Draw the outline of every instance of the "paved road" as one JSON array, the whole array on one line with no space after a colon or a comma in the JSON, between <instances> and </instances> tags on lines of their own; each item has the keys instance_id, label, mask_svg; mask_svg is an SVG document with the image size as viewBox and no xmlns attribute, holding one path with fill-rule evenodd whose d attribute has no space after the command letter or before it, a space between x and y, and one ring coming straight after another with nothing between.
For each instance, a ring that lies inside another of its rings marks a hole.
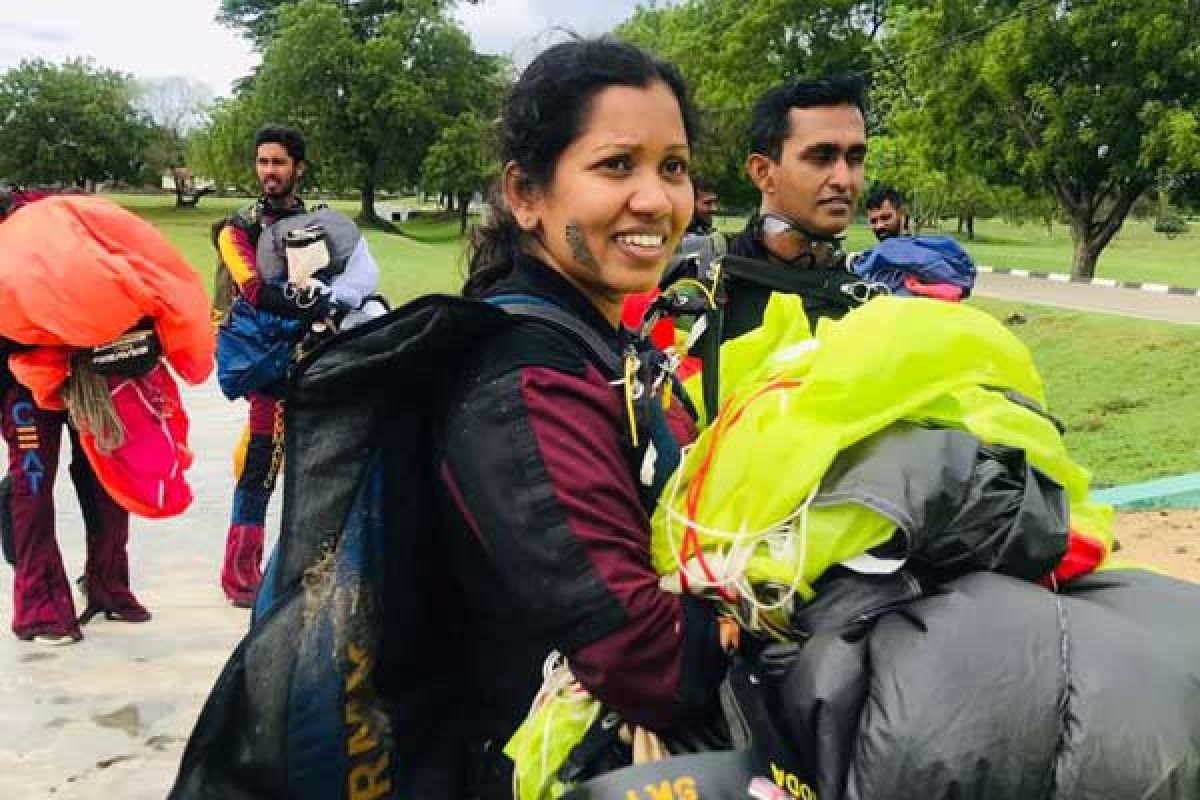
<instances>
[{"instance_id":1,"label":"paved road","mask_svg":"<svg viewBox=\"0 0 1200 800\"><path fill-rule=\"evenodd\" d=\"M135 591L156 616L146 625L133 625L97 620L85 628L85 641L71 647L54 647L20 642L3 630L0 642L0 799L51 798L58 800L162 800L171 784L186 737L217 673L248 622L248 613L228 606L217 582L231 491L230 453L240 428L244 407L226 402L212 383L185 394L193 424L192 445L198 456L190 475L197 500L181 518L156 522L134 518L131 536L131 565ZM82 522L67 478L60 474L57 489L59 538L71 576L79 574L83 564ZM7 585L0 588L0 617L6 630L11 618L11 593Z\"/></svg>"},{"instance_id":2,"label":"paved road","mask_svg":"<svg viewBox=\"0 0 1200 800\"><path fill-rule=\"evenodd\" d=\"M1020 277L996 273L980 273L977 280L975 295L1040 304L1075 310L1106 313L1183 324L1200 325L1200 297L1175 295L1139 290L1125 289Z\"/></svg>"}]
</instances>

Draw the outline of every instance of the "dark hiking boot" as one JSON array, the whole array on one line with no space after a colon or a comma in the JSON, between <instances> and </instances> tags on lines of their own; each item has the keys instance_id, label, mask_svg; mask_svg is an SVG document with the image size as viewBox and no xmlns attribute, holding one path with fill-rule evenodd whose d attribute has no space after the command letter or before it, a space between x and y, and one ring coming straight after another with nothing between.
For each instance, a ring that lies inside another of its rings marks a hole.
<instances>
[{"instance_id":1,"label":"dark hiking boot","mask_svg":"<svg viewBox=\"0 0 1200 800\"><path fill-rule=\"evenodd\" d=\"M95 579L90 580L85 576L81 576L77 582L86 599L85 609L77 621L80 626L85 625L100 613L108 620L132 623L143 623L149 621L152 617L151 613L142 605L128 587L109 585Z\"/></svg>"}]
</instances>

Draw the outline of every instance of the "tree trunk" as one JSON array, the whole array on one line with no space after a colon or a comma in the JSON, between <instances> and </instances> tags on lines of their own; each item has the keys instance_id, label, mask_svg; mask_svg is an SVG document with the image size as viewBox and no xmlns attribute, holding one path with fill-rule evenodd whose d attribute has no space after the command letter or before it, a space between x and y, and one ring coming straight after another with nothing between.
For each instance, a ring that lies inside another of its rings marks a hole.
<instances>
[{"instance_id":1,"label":"tree trunk","mask_svg":"<svg viewBox=\"0 0 1200 800\"><path fill-rule=\"evenodd\" d=\"M1099 256L1103 248L1090 239L1087 230L1090 226L1090 222L1081 221L1077 223L1073 216L1071 225L1074 250L1071 276L1078 281L1091 281L1095 276L1095 271Z\"/></svg>"},{"instance_id":2,"label":"tree trunk","mask_svg":"<svg viewBox=\"0 0 1200 800\"><path fill-rule=\"evenodd\" d=\"M386 227L385 223L377 214L375 207L376 180L373 170L368 169L365 174L360 188L361 196L360 218L363 223L376 227Z\"/></svg>"},{"instance_id":3,"label":"tree trunk","mask_svg":"<svg viewBox=\"0 0 1200 800\"><path fill-rule=\"evenodd\" d=\"M465 234L468 226L468 219L471 194L467 193L460 193L458 197L460 217L460 234Z\"/></svg>"},{"instance_id":4,"label":"tree trunk","mask_svg":"<svg viewBox=\"0 0 1200 800\"><path fill-rule=\"evenodd\" d=\"M966 229L967 239L973 242L975 238L974 215L968 215L966 218Z\"/></svg>"},{"instance_id":5,"label":"tree trunk","mask_svg":"<svg viewBox=\"0 0 1200 800\"><path fill-rule=\"evenodd\" d=\"M1132 181L1123 185L1112 187L1099 193L1088 191L1074 193L1064 186L1058 187L1058 194L1069 215L1074 251L1072 267L1072 277L1080 282L1094 279L1099 256L1119 231L1133 205L1150 184L1144 181Z\"/></svg>"}]
</instances>

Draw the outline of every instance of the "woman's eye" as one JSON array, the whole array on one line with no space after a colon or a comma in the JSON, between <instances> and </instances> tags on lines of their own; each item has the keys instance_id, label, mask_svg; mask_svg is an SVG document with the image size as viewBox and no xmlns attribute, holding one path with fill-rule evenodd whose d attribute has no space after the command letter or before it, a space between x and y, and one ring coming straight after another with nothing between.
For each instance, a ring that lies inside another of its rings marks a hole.
<instances>
[{"instance_id":1,"label":"woman's eye","mask_svg":"<svg viewBox=\"0 0 1200 800\"><path fill-rule=\"evenodd\" d=\"M688 174L689 170L689 165L686 160L678 158L667 159L663 166L663 173L668 176L675 177L684 176Z\"/></svg>"},{"instance_id":2,"label":"woman's eye","mask_svg":"<svg viewBox=\"0 0 1200 800\"><path fill-rule=\"evenodd\" d=\"M632 170L633 166L632 157L627 156L616 156L603 160L599 166L607 170L621 172L628 172Z\"/></svg>"}]
</instances>

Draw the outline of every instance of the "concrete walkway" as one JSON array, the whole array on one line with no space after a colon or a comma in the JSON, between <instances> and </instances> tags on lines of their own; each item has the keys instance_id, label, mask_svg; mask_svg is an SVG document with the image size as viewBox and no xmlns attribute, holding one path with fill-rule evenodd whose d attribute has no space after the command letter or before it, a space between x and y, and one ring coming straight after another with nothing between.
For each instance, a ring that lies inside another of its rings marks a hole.
<instances>
[{"instance_id":1,"label":"concrete walkway","mask_svg":"<svg viewBox=\"0 0 1200 800\"><path fill-rule=\"evenodd\" d=\"M0 633L0 799L49 798L56 800L163 800L173 780L185 740L219 669L248 624L248 612L230 607L217 584L232 488L230 456L244 418L244 405L226 402L213 383L185 393L193 425L191 442L198 458L189 474L196 498L192 508L180 518L160 522L133 518L130 553L134 590L155 616L148 624L132 625L98 619L87 626L83 643L59 647L20 642L6 632ZM59 540L70 577L81 573L84 558L82 520L62 462L56 491ZM11 572L3 565L6 584L0 592L0 615L6 629L11 620Z\"/></svg>"},{"instance_id":2,"label":"concrete walkway","mask_svg":"<svg viewBox=\"0 0 1200 800\"><path fill-rule=\"evenodd\" d=\"M1045 305L1081 311L1105 313L1181 324L1200 325L1200 297L1175 295L1138 290L1028 278L996 273L980 273L977 278L975 295Z\"/></svg>"}]
</instances>

